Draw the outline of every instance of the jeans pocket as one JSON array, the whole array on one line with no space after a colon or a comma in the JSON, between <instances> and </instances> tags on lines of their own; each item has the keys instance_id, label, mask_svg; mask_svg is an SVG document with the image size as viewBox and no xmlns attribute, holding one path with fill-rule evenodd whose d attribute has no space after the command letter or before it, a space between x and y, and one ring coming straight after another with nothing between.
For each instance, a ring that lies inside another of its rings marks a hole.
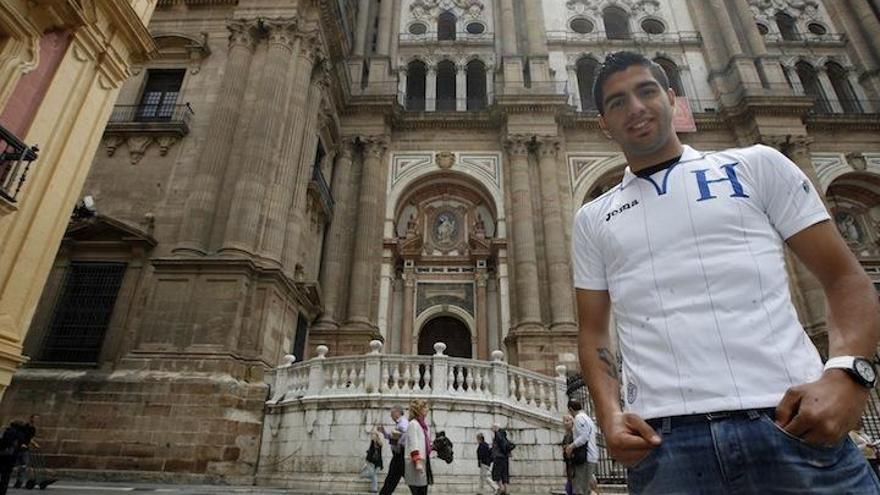
<instances>
[{"instance_id":1,"label":"jeans pocket","mask_svg":"<svg viewBox=\"0 0 880 495\"><path fill-rule=\"evenodd\" d=\"M761 420L771 428L784 443L792 449L791 453L796 456L806 461L812 466L821 468L834 466L842 458L843 452L843 447L847 440L847 436L832 445L819 445L811 443L786 431L767 416L762 416Z\"/></svg>"},{"instance_id":2,"label":"jeans pocket","mask_svg":"<svg viewBox=\"0 0 880 495\"><path fill-rule=\"evenodd\" d=\"M658 446L653 448L643 457L631 465L625 466L627 470L638 470L648 465L656 456L661 446Z\"/></svg>"}]
</instances>

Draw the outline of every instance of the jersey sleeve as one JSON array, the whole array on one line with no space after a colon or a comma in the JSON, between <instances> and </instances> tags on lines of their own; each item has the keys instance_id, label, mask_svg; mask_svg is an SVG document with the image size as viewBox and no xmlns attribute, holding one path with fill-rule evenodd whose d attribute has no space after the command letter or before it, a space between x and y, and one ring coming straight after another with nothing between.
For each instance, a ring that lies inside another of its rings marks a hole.
<instances>
[{"instance_id":1,"label":"jersey sleeve","mask_svg":"<svg viewBox=\"0 0 880 495\"><path fill-rule=\"evenodd\" d=\"M587 208L581 208L575 216L572 232L572 253L574 280L575 287L580 289L601 290L608 290L605 266L601 253L597 245L595 236L591 233Z\"/></svg>"},{"instance_id":2,"label":"jersey sleeve","mask_svg":"<svg viewBox=\"0 0 880 495\"><path fill-rule=\"evenodd\" d=\"M815 187L799 167L787 157L776 149L765 146L757 146L758 152L753 155L756 159L754 164L759 182L758 189L762 205L771 223L783 239L787 239L808 227L820 222L831 219Z\"/></svg>"}]
</instances>

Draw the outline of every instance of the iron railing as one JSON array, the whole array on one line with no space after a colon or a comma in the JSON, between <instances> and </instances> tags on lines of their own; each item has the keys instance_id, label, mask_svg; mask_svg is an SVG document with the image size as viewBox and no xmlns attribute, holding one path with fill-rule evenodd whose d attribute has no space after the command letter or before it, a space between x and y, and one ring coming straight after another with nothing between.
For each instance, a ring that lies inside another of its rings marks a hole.
<instances>
[{"instance_id":1,"label":"iron railing","mask_svg":"<svg viewBox=\"0 0 880 495\"><path fill-rule=\"evenodd\" d=\"M328 219L332 218L333 209L335 204L330 187L325 179L320 167L314 165L312 172L312 176L310 185L314 188L317 195L325 210Z\"/></svg>"},{"instance_id":2,"label":"iron railing","mask_svg":"<svg viewBox=\"0 0 880 495\"><path fill-rule=\"evenodd\" d=\"M702 42L702 38L700 32L683 32L652 34L644 33L631 33L627 38L609 38L605 32L596 31L588 33L579 33L571 31L549 31L546 33L548 43L601 43L610 42L621 43L630 42L640 44L698 44Z\"/></svg>"},{"instance_id":3,"label":"iron railing","mask_svg":"<svg viewBox=\"0 0 880 495\"><path fill-rule=\"evenodd\" d=\"M28 146L4 127L0 126L0 196L10 202L15 203L18 195L25 181L31 162L37 159L38 148L34 146Z\"/></svg>"},{"instance_id":4,"label":"iron railing","mask_svg":"<svg viewBox=\"0 0 880 495\"><path fill-rule=\"evenodd\" d=\"M608 454L604 438L600 430L597 434L597 441L599 453L599 458L596 476L599 483L604 484L626 484L626 468L621 464L612 459ZM595 421L595 411L586 386L580 373L572 373L567 376L567 386L566 393L569 399L577 400L581 403L589 416Z\"/></svg>"},{"instance_id":5,"label":"iron railing","mask_svg":"<svg viewBox=\"0 0 880 495\"><path fill-rule=\"evenodd\" d=\"M181 105L173 104L145 105L116 105L113 110L108 123L154 122L181 122L188 126L194 113L189 103Z\"/></svg>"},{"instance_id":6,"label":"iron railing","mask_svg":"<svg viewBox=\"0 0 880 495\"><path fill-rule=\"evenodd\" d=\"M481 44L491 45L494 41L494 33L488 32L480 33L458 32L454 33L453 39L446 39L440 40L436 31L431 31L423 34L400 33L398 37L399 43L402 45L414 44L441 43Z\"/></svg>"},{"instance_id":7,"label":"iron railing","mask_svg":"<svg viewBox=\"0 0 880 495\"><path fill-rule=\"evenodd\" d=\"M811 33L798 33L785 37L780 33L769 33L762 36L765 41L771 43L785 43L809 45L810 44L831 44L838 45L846 42L847 38L844 33L828 33L820 35Z\"/></svg>"},{"instance_id":8,"label":"iron railing","mask_svg":"<svg viewBox=\"0 0 880 495\"><path fill-rule=\"evenodd\" d=\"M520 95L539 96L553 95L558 96L567 96L569 93L568 81L556 81L536 82L517 84L506 84L501 81L495 81L494 91L495 95L516 96Z\"/></svg>"},{"instance_id":9,"label":"iron railing","mask_svg":"<svg viewBox=\"0 0 880 495\"><path fill-rule=\"evenodd\" d=\"M431 98L403 97L402 99L405 110L416 112L476 112L487 111L491 106L489 98Z\"/></svg>"}]
</instances>

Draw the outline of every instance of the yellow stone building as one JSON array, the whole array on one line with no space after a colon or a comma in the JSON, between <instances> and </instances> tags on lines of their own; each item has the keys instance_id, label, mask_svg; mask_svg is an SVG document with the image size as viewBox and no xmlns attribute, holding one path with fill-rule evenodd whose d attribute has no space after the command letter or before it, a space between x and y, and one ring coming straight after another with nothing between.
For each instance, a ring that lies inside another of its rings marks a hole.
<instances>
[{"instance_id":1,"label":"yellow stone building","mask_svg":"<svg viewBox=\"0 0 880 495\"><path fill-rule=\"evenodd\" d=\"M67 0L48 2L5 0L0 3L0 126L4 126L0 163L0 395L5 390L17 368L26 358L22 356L22 345L61 240L101 139L103 127L111 112L122 84L130 75L130 67L149 58L157 48L146 27L156 5L156 0Z\"/></svg>"}]
</instances>

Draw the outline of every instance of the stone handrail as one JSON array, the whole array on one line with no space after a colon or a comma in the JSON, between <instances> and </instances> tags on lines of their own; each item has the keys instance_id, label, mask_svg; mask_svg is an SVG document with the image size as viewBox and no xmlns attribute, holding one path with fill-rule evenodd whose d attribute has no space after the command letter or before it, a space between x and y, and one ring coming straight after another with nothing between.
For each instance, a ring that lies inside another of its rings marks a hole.
<instances>
[{"instance_id":1,"label":"stone handrail","mask_svg":"<svg viewBox=\"0 0 880 495\"><path fill-rule=\"evenodd\" d=\"M328 347L322 345L317 347L317 357L296 364L294 355L286 355L280 366L266 375L272 390L268 405L280 405L297 400L362 396L398 398L405 397L442 397L447 399L485 401L499 403L528 412L558 419L567 410L566 379L566 366L556 366L557 377L550 377L511 365L504 361L504 353L499 350L492 352L491 362L450 357L444 354L446 347L445 343L435 343L433 356L395 355L382 354L382 342L375 340L370 343L371 352L364 355L327 358Z\"/></svg>"}]
</instances>

